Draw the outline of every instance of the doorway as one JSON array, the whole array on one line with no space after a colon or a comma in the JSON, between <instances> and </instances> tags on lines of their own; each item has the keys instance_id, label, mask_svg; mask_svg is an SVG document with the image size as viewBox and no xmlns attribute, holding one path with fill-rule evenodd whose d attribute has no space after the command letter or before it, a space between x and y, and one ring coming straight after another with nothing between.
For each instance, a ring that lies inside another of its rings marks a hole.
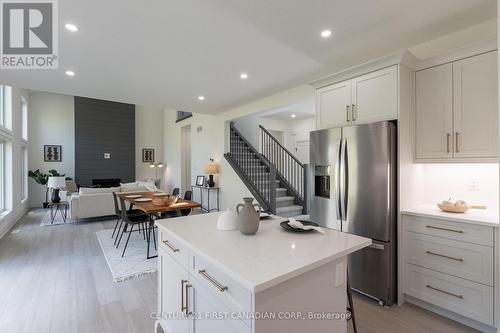
<instances>
[{"instance_id":1,"label":"doorway","mask_svg":"<svg viewBox=\"0 0 500 333\"><path fill-rule=\"evenodd\" d=\"M192 181L191 176L192 172L191 171L191 125L188 125L181 128L181 193L179 194L183 195L187 190L191 190Z\"/></svg>"}]
</instances>

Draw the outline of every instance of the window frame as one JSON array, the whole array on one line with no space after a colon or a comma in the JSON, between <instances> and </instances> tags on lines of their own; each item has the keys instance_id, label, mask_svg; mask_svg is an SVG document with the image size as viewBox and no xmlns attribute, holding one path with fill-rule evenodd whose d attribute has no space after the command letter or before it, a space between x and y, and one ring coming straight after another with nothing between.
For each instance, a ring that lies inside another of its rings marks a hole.
<instances>
[{"instance_id":1,"label":"window frame","mask_svg":"<svg viewBox=\"0 0 500 333\"><path fill-rule=\"evenodd\" d=\"M21 202L25 202L28 198L29 197L28 190L29 192L28 185L28 151L28 146L25 144L21 144L20 153L21 151L21 185L20 198Z\"/></svg>"}]
</instances>

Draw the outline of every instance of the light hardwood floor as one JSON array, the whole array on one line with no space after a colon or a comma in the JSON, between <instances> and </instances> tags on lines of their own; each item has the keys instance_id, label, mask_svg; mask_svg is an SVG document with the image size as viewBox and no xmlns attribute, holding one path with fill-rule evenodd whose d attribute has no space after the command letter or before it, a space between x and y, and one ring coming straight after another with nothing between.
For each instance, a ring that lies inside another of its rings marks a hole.
<instances>
[{"instance_id":1,"label":"light hardwood floor","mask_svg":"<svg viewBox=\"0 0 500 333\"><path fill-rule=\"evenodd\" d=\"M157 275L153 274L116 284L112 282L112 278L96 237L95 231L115 227L112 222L94 222L57 226L39 227L41 220L46 211L40 209L32 211L20 220L12 230L18 230L18 233L9 233L0 240L0 332L16 333L21 332L87 333L110 332L152 333L154 322L149 315L157 309ZM400 307L382 308L372 301L355 295L355 307L359 333L416 332L440 332L473 332L473 330L411 305L404 305Z\"/></svg>"}]
</instances>

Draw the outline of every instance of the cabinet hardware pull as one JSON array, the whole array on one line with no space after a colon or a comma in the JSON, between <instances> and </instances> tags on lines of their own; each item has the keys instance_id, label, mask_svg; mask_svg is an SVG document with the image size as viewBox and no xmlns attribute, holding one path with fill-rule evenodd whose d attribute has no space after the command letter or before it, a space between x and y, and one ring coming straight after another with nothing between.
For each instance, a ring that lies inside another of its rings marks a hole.
<instances>
[{"instance_id":1,"label":"cabinet hardware pull","mask_svg":"<svg viewBox=\"0 0 500 333\"><path fill-rule=\"evenodd\" d=\"M426 251L426 253L432 255L441 257L457 261L462 262L465 260L462 258L458 258L445 255L437 253L430 251Z\"/></svg>"},{"instance_id":2,"label":"cabinet hardware pull","mask_svg":"<svg viewBox=\"0 0 500 333\"><path fill-rule=\"evenodd\" d=\"M356 121L357 119L357 111L354 104L353 103L351 107L352 115L352 121Z\"/></svg>"},{"instance_id":3,"label":"cabinet hardware pull","mask_svg":"<svg viewBox=\"0 0 500 333\"><path fill-rule=\"evenodd\" d=\"M174 252L178 252L181 251L177 248L176 248L169 243L168 240L166 240L162 242Z\"/></svg>"},{"instance_id":4,"label":"cabinet hardware pull","mask_svg":"<svg viewBox=\"0 0 500 333\"><path fill-rule=\"evenodd\" d=\"M460 299L463 299L463 295L459 295L442 290L434 287L430 285L426 285L427 288L443 293Z\"/></svg>"},{"instance_id":5,"label":"cabinet hardware pull","mask_svg":"<svg viewBox=\"0 0 500 333\"><path fill-rule=\"evenodd\" d=\"M459 151L459 134L457 131L455 134L455 149L456 153L459 153L460 149Z\"/></svg>"},{"instance_id":6,"label":"cabinet hardware pull","mask_svg":"<svg viewBox=\"0 0 500 333\"><path fill-rule=\"evenodd\" d=\"M447 133L447 153L449 154L451 152L450 145L451 139L450 141L451 137L451 134L449 133Z\"/></svg>"},{"instance_id":7,"label":"cabinet hardware pull","mask_svg":"<svg viewBox=\"0 0 500 333\"><path fill-rule=\"evenodd\" d=\"M227 290L228 288L227 286L223 286L207 273L205 269L201 270L198 270L199 274L200 274L204 277L214 286L221 292L223 292Z\"/></svg>"},{"instance_id":8,"label":"cabinet hardware pull","mask_svg":"<svg viewBox=\"0 0 500 333\"><path fill-rule=\"evenodd\" d=\"M185 297L184 292L184 284L188 282L187 280L181 280L181 312L182 312L186 310L186 306L184 304Z\"/></svg>"},{"instance_id":9,"label":"cabinet hardware pull","mask_svg":"<svg viewBox=\"0 0 500 333\"><path fill-rule=\"evenodd\" d=\"M349 119L350 113L350 106L348 105L346 105L346 121L349 122L350 122L350 117Z\"/></svg>"},{"instance_id":10,"label":"cabinet hardware pull","mask_svg":"<svg viewBox=\"0 0 500 333\"><path fill-rule=\"evenodd\" d=\"M458 233L465 233L461 230L458 230L445 228L439 227L428 225L426 225L426 228L436 229L446 231Z\"/></svg>"},{"instance_id":11,"label":"cabinet hardware pull","mask_svg":"<svg viewBox=\"0 0 500 333\"><path fill-rule=\"evenodd\" d=\"M185 312L186 316L188 316L192 314L191 310L190 312L189 309L189 298L188 291L192 286L191 284L187 283L186 282L185 289L186 300L185 305Z\"/></svg>"}]
</instances>

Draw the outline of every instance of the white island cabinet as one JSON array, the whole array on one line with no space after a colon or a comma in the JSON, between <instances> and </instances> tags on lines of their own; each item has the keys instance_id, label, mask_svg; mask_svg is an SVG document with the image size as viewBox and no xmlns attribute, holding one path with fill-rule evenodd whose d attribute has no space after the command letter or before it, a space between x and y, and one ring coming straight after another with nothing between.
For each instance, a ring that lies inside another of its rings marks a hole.
<instances>
[{"instance_id":1,"label":"white island cabinet","mask_svg":"<svg viewBox=\"0 0 500 333\"><path fill-rule=\"evenodd\" d=\"M253 236L246 236L237 231L220 231L215 226L220 213L211 213L156 221L159 231L158 322L166 333L244 333L347 332L346 311L346 255L372 244L370 239L330 230L322 234L316 232L300 234L290 233L282 229L278 224L285 219L274 217L261 223L258 233Z\"/></svg>"}]
</instances>

